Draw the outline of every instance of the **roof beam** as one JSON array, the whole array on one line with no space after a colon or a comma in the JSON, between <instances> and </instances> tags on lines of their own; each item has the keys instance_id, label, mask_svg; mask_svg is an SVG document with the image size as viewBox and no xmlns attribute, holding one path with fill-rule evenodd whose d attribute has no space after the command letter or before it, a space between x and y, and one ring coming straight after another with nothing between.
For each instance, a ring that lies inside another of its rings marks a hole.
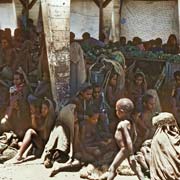
<instances>
[{"instance_id":1,"label":"roof beam","mask_svg":"<svg viewBox=\"0 0 180 180\"><path fill-rule=\"evenodd\" d=\"M95 4L99 7L100 7L99 0L93 0Z\"/></svg>"},{"instance_id":2,"label":"roof beam","mask_svg":"<svg viewBox=\"0 0 180 180\"><path fill-rule=\"evenodd\" d=\"M12 3L12 0L1 0L0 3L0 4L3 3Z\"/></svg>"},{"instance_id":3,"label":"roof beam","mask_svg":"<svg viewBox=\"0 0 180 180\"><path fill-rule=\"evenodd\" d=\"M27 9L28 7L29 11L34 5L37 1L38 0L33 0L29 3L30 2L26 2L26 0L19 0L23 6L23 7Z\"/></svg>"},{"instance_id":4,"label":"roof beam","mask_svg":"<svg viewBox=\"0 0 180 180\"><path fill-rule=\"evenodd\" d=\"M105 0L103 3L103 8L104 8L113 0Z\"/></svg>"}]
</instances>

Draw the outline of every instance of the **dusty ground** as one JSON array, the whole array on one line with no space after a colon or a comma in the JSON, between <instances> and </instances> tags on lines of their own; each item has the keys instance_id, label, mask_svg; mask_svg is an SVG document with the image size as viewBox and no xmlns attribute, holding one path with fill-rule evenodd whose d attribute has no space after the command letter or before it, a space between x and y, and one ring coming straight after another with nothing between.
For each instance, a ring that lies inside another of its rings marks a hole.
<instances>
[{"instance_id":1,"label":"dusty ground","mask_svg":"<svg viewBox=\"0 0 180 180\"><path fill-rule=\"evenodd\" d=\"M30 161L32 162L27 162L23 164L15 165L9 164L11 165L0 165L0 180L79 180L81 179L79 176L79 172L62 172L58 174L54 177L50 178L49 175L50 171L49 170L44 168L44 166L37 161ZM137 177L133 176L119 176L114 180L138 180Z\"/></svg>"}]
</instances>

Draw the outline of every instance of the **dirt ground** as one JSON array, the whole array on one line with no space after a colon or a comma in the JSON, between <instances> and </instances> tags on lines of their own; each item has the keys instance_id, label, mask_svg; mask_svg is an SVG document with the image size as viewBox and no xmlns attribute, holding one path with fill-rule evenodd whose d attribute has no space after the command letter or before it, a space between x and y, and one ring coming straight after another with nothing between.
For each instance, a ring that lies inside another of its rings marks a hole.
<instances>
[{"instance_id":1,"label":"dirt ground","mask_svg":"<svg viewBox=\"0 0 180 180\"><path fill-rule=\"evenodd\" d=\"M36 160L33 161L29 162L27 162L22 164L18 164L14 165L13 164L5 165L0 165L0 180L80 180L79 172L62 172L53 177L49 177L50 171L50 170L43 168L45 167ZM114 179L117 180L138 180L136 176L118 176Z\"/></svg>"}]
</instances>

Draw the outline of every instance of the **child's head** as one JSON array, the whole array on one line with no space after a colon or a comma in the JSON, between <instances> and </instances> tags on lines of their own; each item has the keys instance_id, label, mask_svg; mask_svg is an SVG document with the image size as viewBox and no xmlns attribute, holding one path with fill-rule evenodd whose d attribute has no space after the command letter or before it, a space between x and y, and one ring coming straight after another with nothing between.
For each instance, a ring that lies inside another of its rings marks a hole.
<instances>
[{"instance_id":1,"label":"child's head","mask_svg":"<svg viewBox=\"0 0 180 180\"><path fill-rule=\"evenodd\" d=\"M117 84L118 74L114 72L110 75L109 84L109 85L115 87Z\"/></svg>"},{"instance_id":2,"label":"child's head","mask_svg":"<svg viewBox=\"0 0 180 180\"><path fill-rule=\"evenodd\" d=\"M152 111L155 107L155 98L150 94L147 93L143 96L142 101L144 109L149 110L147 111Z\"/></svg>"},{"instance_id":3,"label":"child's head","mask_svg":"<svg viewBox=\"0 0 180 180\"><path fill-rule=\"evenodd\" d=\"M73 42L75 39L75 34L72 32L70 32L70 42Z\"/></svg>"},{"instance_id":4,"label":"child's head","mask_svg":"<svg viewBox=\"0 0 180 180\"><path fill-rule=\"evenodd\" d=\"M122 119L123 117L127 117L126 116L131 114L134 110L134 105L132 101L130 99L126 98L121 98L123 99L119 99L116 103L116 114L119 119Z\"/></svg>"},{"instance_id":5,"label":"child's head","mask_svg":"<svg viewBox=\"0 0 180 180\"><path fill-rule=\"evenodd\" d=\"M134 80L136 85L139 86L143 85L144 81L144 76L142 72L137 72L135 75Z\"/></svg>"},{"instance_id":6,"label":"child's head","mask_svg":"<svg viewBox=\"0 0 180 180\"><path fill-rule=\"evenodd\" d=\"M48 113L49 113L50 103L48 100L44 100L42 103L41 108L41 113L42 117L47 117Z\"/></svg>"},{"instance_id":7,"label":"child's head","mask_svg":"<svg viewBox=\"0 0 180 180\"><path fill-rule=\"evenodd\" d=\"M99 112L95 110L91 110L93 111L89 112L88 116L89 114L89 118L88 121L92 124L97 124L98 122L99 116Z\"/></svg>"},{"instance_id":8,"label":"child's head","mask_svg":"<svg viewBox=\"0 0 180 180\"><path fill-rule=\"evenodd\" d=\"M86 83L84 84L83 84L79 92L79 94L84 98L82 99L89 100L92 98L93 90L92 85L91 85L87 83Z\"/></svg>"},{"instance_id":9,"label":"child's head","mask_svg":"<svg viewBox=\"0 0 180 180\"><path fill-rule=\"evenodd\" d=\"M180 71L176 71L175 73L174 71L174 78L176 82L177 85L180 85Z\"/></svg>"},{"instance_id":10,"label":"child's head","mask_svg":"<svg viewBox=\"0 0 180 180\"><path fill-rule=\"evenodd\" d=\"M126 46L126 37L122 36L120 38L120 45L124 46L125 44Z\"/></svg>"},{"instance_id":11,"label":"child's head","mask_svg":"<svg viewBox=\"0 0 180 180\"><path fill-rule=\"evenodd\" d=\"M161 38L157 38L155 41L156 47L161 47L162 45L162 39Z\"/></svg>"},{"instance_id":12,"label":"child's head","mask_svg":"<svg viewBox=\"0 0 180 180\"><path fill-rule=\"evenodd\" d=\"M133 42L132 42L134 46L136 46L142 43L142 42L141 38L137 37L134 37L133 40Z\"/></svg>"},{"instance_id":13,"label":"child's head","mask_svg":"<svg viewBox=\"0 0 180 180\"><path fill-rule=\"evenodd\" d=\"M9 42L7 38L3 37L1 40L1 45L2 49L5 49L9 47Z\"/></svg>"},{"instance_id":14,"label":"child's head","mask_svg":"<svg viewBox=\"0 0 180 180\"><path fill-rule=\"evenodd\" d=\"M101 91L101 86L97 84L93 85L93 98L98 99L100 97Z\"/></svg>"},{"instance_id":15,"label":"child's head","mask_svg":"<svg viewBox=\"0 0 180 180\"><path fill-rule=\"evenodd\" d=\"M83 40L86 40L90 38L91 37L89 33L87 32L85 32L85 34L84 32L82 36Z\"/></svg>"},{"instance_id":16,"label":"child's head","mask_svg":"<svg viewBox=\"0 0 180 180\"><path fill-rule=\"evenodd\" d=\"M19 73L20 72L15 72L14 74L13 81L14 85L19 85L23 83L24 83L24 78L23 74Z\"/></svg>"}]
</instances>

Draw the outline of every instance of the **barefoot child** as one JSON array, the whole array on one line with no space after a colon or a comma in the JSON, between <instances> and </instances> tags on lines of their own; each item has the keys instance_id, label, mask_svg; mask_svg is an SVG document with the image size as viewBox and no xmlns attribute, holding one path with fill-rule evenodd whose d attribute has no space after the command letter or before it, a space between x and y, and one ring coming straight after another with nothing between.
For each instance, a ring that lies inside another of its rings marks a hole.
<instances>
[{"instance_id":1,"label":"barefoot child","mask_svg":"<svg viewBox=\"0 0 180 180\"><path fill-rule=\"evenodd\" d=\"M120 122L119 123L116 130L115 135L116 142L119 148L119 151L110 166L108 175L107 180L112 180L114 179L116 175L116 171L118 167L122 162L124 160L125 160L127 157L132 168L136 173L139 179L143 179L143 175L139 173L137 169L136 162L134 155L134 149L133 144L135 140L136 136L136 132L132 116L132 113L134 109L134 106L131 100L126 98L121 98L123 99L119 99L116 104L116 114Z\"/></svg>"}]
</instances>

